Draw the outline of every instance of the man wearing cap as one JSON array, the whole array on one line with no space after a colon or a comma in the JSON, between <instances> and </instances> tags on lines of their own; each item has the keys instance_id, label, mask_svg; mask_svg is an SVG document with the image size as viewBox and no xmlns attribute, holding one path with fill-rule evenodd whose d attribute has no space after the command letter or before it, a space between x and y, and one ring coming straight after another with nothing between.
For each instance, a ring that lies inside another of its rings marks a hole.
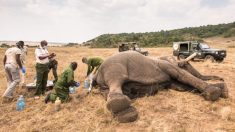
<instances>
[{"instance_id":1,"label":"man wearing cap","mask_svg":"<svg viewBox=\"0 0 235 132\"><path fill-rule=\"evenodd\" d=\"M35 49L36 63L36 77L37 79L36 84L36 88L35 99L39 99L39 96L45 93L45 91L47 83L49 68L49 59L50 59L56 56L54 53L49 54L48 50L47 49L47 41L43 40L42 42L41 40L39 47Z\"/></svg>"},{"instance_id":2,"label":"man wearing cap","mask_svg":"<svg viewBox=\"0 0 235 132\"><path fill-rule=\"evenodd\" d=\"M8 101L12 99L13 98L13 94L14 90L19 83L20 81L20 68L23 74L24 72L25 74L26 70L22 65L21 61L20 56L22 52L21 49L23 48L24 44L24 42L22 41L20 41L16 43L16 47L9 48L5 53L4 59L3 62L6 74L7 80L7 88L3 95L3 100L8 100Z\"/></svg>"}]
</instances>

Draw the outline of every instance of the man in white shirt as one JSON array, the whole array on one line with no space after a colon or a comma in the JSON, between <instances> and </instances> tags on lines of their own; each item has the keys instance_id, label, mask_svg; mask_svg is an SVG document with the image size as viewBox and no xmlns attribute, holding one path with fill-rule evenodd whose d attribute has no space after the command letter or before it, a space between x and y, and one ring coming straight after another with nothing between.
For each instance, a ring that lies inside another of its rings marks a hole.
<instances>
[{"instance_id":1,"label":"man in white shirt","mask_svg":"<svg viewBox=\"0 0 235 132\"><path fill-rule=\"evenodd\" d=\"M20 76L19 71L21 68L22 73L25 73L26 71L24 67L22 65L21 61L20 56L22 52L21 49L23 48L24 44L24 42L22 41L20 41L16 43L16 47L9 48L5 53L4 59L3 61L6 74L7 78L7 88L3 95L4 100L6 99L8 100L13 98L13 94L14 90L19 83L20 81Z\"/></svg>"},{"instance_id":2,"label":"man in white shirt","mask_svg":"<svg viewBox=\"0 0 235 132\"><path fill-rule=\"evenodd\" d=\"M54 53L49 54L46 47L47 47L47 41L43 40L40 44L38 48L37 47L35 51L36 61L36 79L37 77L36 86L36 90L37 88L35 95L35 99L39 99L39 96L45 93L45 91L47 83L49 68L49 59L50 59L56 56Z\"/></svg>"}]
</instances>

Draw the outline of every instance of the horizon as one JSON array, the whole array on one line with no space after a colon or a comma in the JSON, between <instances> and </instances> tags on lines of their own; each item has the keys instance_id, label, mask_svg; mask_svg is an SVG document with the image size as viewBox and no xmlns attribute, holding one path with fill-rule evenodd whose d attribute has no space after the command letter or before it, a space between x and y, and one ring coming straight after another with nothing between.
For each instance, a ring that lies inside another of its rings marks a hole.
<instances>
[{"instance_id":1,"label":"horizon","mask_svg":"<svg viewBox=\"0 0 235 132\"><path fill-rule=\"evenodd\" d=\"M157 31L152 31L155 32L160 32L161 30L168 31L177 30L187 28L195 28L203 26L213 25L226 24L232 23L235 22L235 21L231 21L233 22L223 23L213 24L201 25L193 27L194 26L190 27L185 27L173 29L166 30L162 29ZM80 43L76 42L60 42L52 41L48 41L48 43L61 44L76 43L81 44L89 41L100 36L100 35L104 35L105 34L101 34L95 37ZM123 32L121 33L104 33L107 34L115 34L130 33L150 33L148 32ZM11 42L17 42L21 40L0 40L1 44L3 42L13 41ZM41 40L34 40L36 41L30 40L23 40L21 41L28 42L36 42L40 43Z\"/></svg>"},{"instance_id":2,"label":"horizon","mask_svg":"<svg viewBox=\"0 0 235 132\"><path fill-rule=\"evenodd\" d=\"M80 43L88 41L103 34L135 33L155 32L163 30L171 30L189 27L196 27L210 25L214 25L226 23L230 23L235 21L235 16L231 13L235 11L235 0L195 0L191 1L177 0L166 0L168 1L161 0L157 1L151 0L138 0L132 1L118 0L98 0L100 1L91 0L87 1L83 0L78 1L74 0L59 0L55 1L51 0L43 0L39 1L31 0L24 0L20 1L14 0L0 0L0 14L1 18L0 25L1 30L0 35L0 41L16 41L20 40L35 41L47 40L48 42L67 43Z\"/></svg>"}]
</instances>

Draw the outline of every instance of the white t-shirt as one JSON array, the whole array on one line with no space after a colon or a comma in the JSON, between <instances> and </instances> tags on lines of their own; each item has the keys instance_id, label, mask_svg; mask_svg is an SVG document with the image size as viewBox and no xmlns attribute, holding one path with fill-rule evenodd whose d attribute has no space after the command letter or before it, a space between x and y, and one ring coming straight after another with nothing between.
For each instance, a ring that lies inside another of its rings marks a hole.
<instances>
[{"instance_id":1,"label":"white t-shirt","mask_svg":"<svg viewBox=\"0 0 235 132\"><path fill-rule=\"evenodd\" d=\"M20 49L16 47L11 47L13 48L9 48L5 53L5 54L7 58L6 60L6 64L13 64L17 66L16 57L17 54L21 55L21 53L22 53Z\"/></svg>"},{"instance_id":2,"label":"white t-shirt","mask_svg":"<svg viewBox=\"0 0 235 132\"><path fill-rule=\"evenodd\" d=\"M47 51L48 50L41 47L37 47L39 48L36 48L35 53L36 59L36 63L44 64L49 63L49 61L48 57L44 59L40 60L39 57L45 56L49 55L49 52Z\"/></svg>"}]
</instances>

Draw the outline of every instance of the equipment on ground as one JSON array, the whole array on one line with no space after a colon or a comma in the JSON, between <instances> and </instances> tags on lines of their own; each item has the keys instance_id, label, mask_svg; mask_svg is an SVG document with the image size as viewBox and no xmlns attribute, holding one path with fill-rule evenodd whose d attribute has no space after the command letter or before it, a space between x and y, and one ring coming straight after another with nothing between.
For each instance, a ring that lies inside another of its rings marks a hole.
<instances>
[{"instance_id":1,"label":"equipment on ground","mask_svg":"<svg viewBox=\"0 0 235 132\"><path fill-rule=\"evenodd\" d=\"M22 111L25 107L25 101L23 95L20 95L20 96L17 101L16 108L17 111Z\"/></svg>"},{"instance_id":2,"label":"equipment on ground","mask_svg":"<svg viewBox=\"0 0 235 132\"><path fill-rule=\"evenodd\" d=\"M26 88L29 90L30 89L36 89L36 80L34 83L30 83L26 84ZM47 82L47 89L51 89L49 88L54 86L53 81L49 80Z\"/></svg>"},{"instance_id":3,"label":"equipment on ground","mask_svg":"<svg viewBox=\"0 0 235 132\"><path fill-rule=\"evenodd\" d=\"M60 101L59 97L57 97L55 103L55 111L59 111L61 108L61 99Z\"/></svg>"}]
</instances>

